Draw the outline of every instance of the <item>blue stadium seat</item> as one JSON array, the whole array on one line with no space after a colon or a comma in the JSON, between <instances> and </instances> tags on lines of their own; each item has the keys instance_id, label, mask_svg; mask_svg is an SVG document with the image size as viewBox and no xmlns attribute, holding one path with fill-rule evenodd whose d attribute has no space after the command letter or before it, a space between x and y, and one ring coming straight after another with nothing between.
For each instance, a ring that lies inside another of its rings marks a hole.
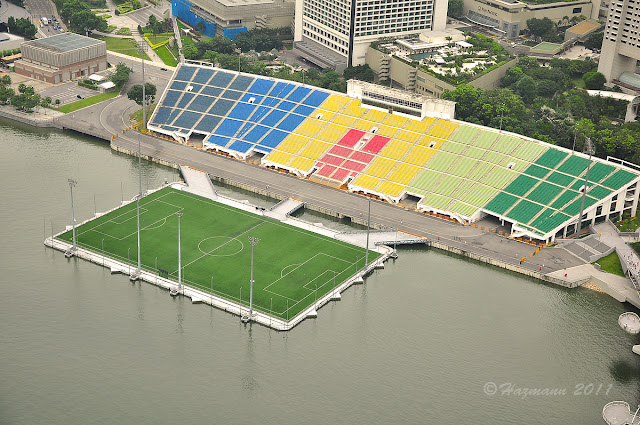
<instances>
[{"instance_id":1,"label":"blue stadium seat","mask_svg":"<svg viewBox=\"0 0 640 425\"><path fill-rule=\"evenodd\" d=\"M206 140L207 142L215 144L219 146L224 147L228 144L231 139L230 138L216 135L210 135Z\"/></svg>"},{"instance_id":2,"label":"blue stadium seat","mask_svg":"<svg viewBox=\"0 0 640 425\"><path fill-rule=\"evenodd\" d=\"M226 118L220 124L215 130L215 134L224 136L233 137L241 126L242 126L243 122L238 120L230 119Z\"/></svg>"},{"instance_id":3,"label":"blue stadium seat","mask_svg":"<svg viewBox=\"0 0 640 425\"><path fill-rule=\"evenodd\" d=\"M304 87L299 87L289 94L286 99L293 102L300 103L311 91L311 89Z\"/></svg>"},{"instance_id":4,"label":"blue stadium seat","mask_svg":"<svg viewBox=\"0 0 640 425\"><path fill-rule=\"evenodd\" d=\"M217 97L222 93L222 89L215 87L209 86L205 86L200 94L204 94Z\"/></svg>"},{"instance_id":5,"label":"blue stadium seat","mask_svg":"<svg viewBox=\"0 0 640 425\"><path fill-rule=\"evenodd\" d=\"M221 97L228 99L234 100L238 100L242 96L242 92L227 89L222 93Z\"/></svg>"},{"instance_id":6,"label":"blue stadium seat","mask_svg":"<svg viewBox=\"0 0 640 425\"><path fill-rule=\"evenodd\" d=\"M242 91L245 91L254 80L255 78L247 76L239 75L238 74L229 87L231 89Z\"/></svg>"},{"instance_id":7,"label":"blue stadium seat","mask_svg":"<svg viewBox=\"0 0 640 425\"><path fill-rule=\"evenodd\" d=\"M174 78L177 80L186 81L190 81L194 73L198 68L192 67L181 66L177 73L176 77Z\"/></svg>"},{"instance_id":8,"label":"blue stadium seat","mask_svg":"<svg viewBox=\"0 0 640 425\"><path fill-rule=\"evenodd\" d=\"M195 76L192 80L193 82L201 84L206 84L212 76L213 75L215 71L211 69L207 69L199 68Z\"/></svg>"},{"instance_id":9,"label":"blue stadium seat","mask_svg":"<svg viewBox=\"0 0 640 425\"><path fill-rule=\"evenodd\" d=\"M234 150L240 153L245 153L249 151L253 146L252 144L237 140L228 148Z\"/></svg>"},{"instance_id":10,"label":"blue stadium seat","mask_svg":"<svg viewBox=\"0 0 640 425\"><path fill-rule=\"evenodd\" d=\"M182 97L176 106L176 107L184 109L189 102L195 97L195 94L187 92L185 94L184 92Z\"/></svg>"},{"instance_id":11,"label":"blue stadium seat","mask_svg":"<svg viewBox=\"0 0 640 425\"><path fill-rule=\"evenodd\" d=\"M251 93L266 95L274 84L274 82L267 80L262 79L258 77L255 81L247 91Z\"/></svg>"},{"instance_id":12,"label":"blue stadium seat","mask_svg":"<svg viewBox=\"0 0 640 425\"><path fill-rule=\"evenodd\" d=\"M205 115L202 119L197 125L195 129L202 132L211 133L216 126L221 120L221 118L217 116L211 115Z\"/></svg>"},{"instance_id":13,"label":"blue stadium seat","mask_svg":"<svg viewBox=\"0 0 640 425\"><path fill-rule=\"evenodd\" d=\"M215 98L212 97L199 95L195 97L189 106L188 109L193 111L204 112L208 110L215 101Z\"/></svg>"},{"instance_id":14,"label":"blue stadium seat","mask_svg":"<svg viewBox=\"0 0 640 425\"><path fill-rule=\"evenodd\" d=\"M272 130L260 141L259 145L264 146L271 148L276 148L288 135L288 133L283 131L277 130Z\"/></svg>"},{"instance_id":15,"label":"blue stadium seat","mask_svg":"<svg viewBox=\"0 0 640 425\"><path fill-rule=\"evenodd\" d=\"M301 105L296 108L295 108L293 112L304 116L307 117L311 116L311 115L315 110L315 108L303 105Z\"/></svg>"},{"instance_id":16,"label":"blue stadium seat","mask_svg":"<svg viewBox=\"0 0 640 425\"><path fill-rule=\"evenodd\" d=\"M323 103L329 95L328 93L316 90L314 90L306 99L302 101L303 104L316 107Z\"/></svg>"},{"instance_id":17,"label":"blue stadium seat","mask_svg":"<svg viewBox=\"0 0 640 425\"><path fill-rule=\"evenodd\" d=\"M277 123L287 114L286 112L275 109L276 110L273 110L266 116L260 121L260 124L266 125L272 127L276 126Z\"/></svg>"},{"instance_id":18,"label":"blue stadium seat","mask_svg":"<svg viewBox=\"0 0 640 425\"><path fill-rule=\"evenodd\" d=\"M192 88L190 91L190 92L195 93L199 93L203 86L200 84L191 83L187 86L191 86Z\"/></svg>"},{"instance_id":19,"label":"blue stadium seat","mask_svg":"<svg viewBox=\"0 0 640 425\"><path fill-rule=\"evenodd\" d=\"M256 104L257 104L261 103L264 97L264 96L259 95L251 93L247 93L242 96L241 101L246 102L250 102ZM253 101L250 100L253 99Z\"/></svg>"},{"instance_id":20,"label":"blue stadium seat","mask_svg":"<svg viewBox=\"0 0 640 425\"><path fill-rule=\"evenodd\" d=\"M229 100L223 99L218 99L212 106L210 110L209 111L211 114L223 116L227 114L230 109L231 109L235 102Z\"/></svg>"},{"instance_id":21,"label":"blue stadium seat","mask_svg":"<svg viewBox=\"0 0 640 425\"><path fill-rule=\"evenodd\" d=\"M228 116L231 118L235 118L245 120L248 118L257 106L257 105L250 104L241 102L238 102L234 108L231 111Z\"/></svg>"},{"instance_id":22,"label":"blue stadium seat","mask_svg":"<svg viewBox=\"0 0 640 425\"><path fill-rule=\"evenodd\" d=\"M301 124L301 123L307 118L296 114L291 113L286 116L284 120L279 123L276 128L286 131L291 132Z\"/></svg>"},{"instance_id":23,"label":"blue stadium seat","mask_svg":"<svg viewBox=\"0 0 640 425\"><path fill-rule=\"evenodd\" d=\"M265 97L261 104L270 108L276 107L274 106L281 101L280 100L280 99L273 97L271 97L267 96L269 97Z\"/></svg>"},{"instance_id":24,"label":"blue stadium seat","mask_svg":"<svg viewBox=\"0 0 640 425\"><path fill-rule=\"evenodd\" d=\"M254 123L250 122L245 122L241 128L237 131L236 136L238 138L243 138L243 137L254 125Z\"/></svg>"},{"instance_id":25,"label":"blue stadium seat","mask_svg":"<svg viewBox=\"0 0 640 425\"><path fill-rule=\"evenodd\" d=\"M260 145L254 145L254 150L258 151L265 154L271 153L270 152L274 149Z\"/></svg>"},{"instance_id":26,"label":"blue stadium seat","mask_svg":"<svg viewBox=\"0 0 640 425\"><path fill-rule=\"evenodd\" d=\"M233 79L234 75L226 72L220 71L218 71L213 77L209 83L209 85L215 86L217 87L226 88L232 79Z\"/></svg>"},{"instance_id":27,"label":"blue stadium seat","mask_svg":"<svg viewBox=\"0 0 640 425\"><path fill-rule=\"evenodd\" d=\"M281 102L275 107L282 110L290 111L294 109L297 105L296 103L290 102L285 100Z\"/></svg>"},{"instance_id":28,"label":"blue stadium seat","mask_svg":"<svg viewBox=\"0 0 640 425\"><path fill-rule=\"evenodd\" d=\"M177 90L184 90L188 84L187 82L179 81L175 81L171 84L170 89Z\"/></svg>"},{"instance_id":29,"label":"blue stadium seat","mask_svg":"<svg viewBox=\"0 0 640 425\"><path fill-rule=\"evenodd\" d=\"M278 82L273 88L269 94L269 96L276 97L281 99L283 98L292 91L295 86L295 85L288 83Z\"/></svg>"},{"instance_id":30,"label":"blue stadium seat","mask_svg":"<svg viewBox=\"0 0 640 425\"><path fill-rule=\"evenodd\" d=\"M268 127L260 125L257 125L243 137L243 140L250 142L255 144L256 143L266 134L269 129Z\"/></svg>"},{"instance_id":31,"label":"blue stadium seat","mask_svg":"<svg viewBox=\"0 0 640 425\"><path fill-rule=\"evenodd\" d=\"M173 90L168 90L164 100L162 103L164 106L168 106L173 107L181 96L182 92L177 91Z\"/></svg>"},{"instance_id":32,"label":"blue stadium seat","mask_svg":"<svg viewBox=\"0 0 640 425\"><path fill-rule=\"evenodd\" d=\"M162 126L164 130L169 131L176 131L177 129L177 128L169 126Z\"/></svg>"},{"instance_id":33,"label":"blue stadium seat","mask_svg":"<svg viewBox=\"0 0 640 425\"><path fill-rule=\"evenodd\" d=\"M173 125L187 129L192 129L196 123L202 116L202 114L190 111L183 111L173 123Z\"/></svg>"},{"instance_id":34,"label":"blue stadium seat","mask_svg":"<svg viewBox=\"0 0 640 425\"><path fill-rule=\"evenodd\" d=\"M257 122L261 120L266 114L272 110L271 108L268 108L264 106L259 106L254 112L248 119L249 121L253 122Z\"/></svg>"},{"instance_id":35,"label":"blue stadium seat","mask_svg":"<svg viewBox=\"0 0 640 425\"><path fill-rule=\"evenodd\" d=\"M172 111L172 109L162 106L160 106L155 113L155 115L153 118L152 125L157 125L166 124L169 117Z\"/></svg>"}]
</instances>

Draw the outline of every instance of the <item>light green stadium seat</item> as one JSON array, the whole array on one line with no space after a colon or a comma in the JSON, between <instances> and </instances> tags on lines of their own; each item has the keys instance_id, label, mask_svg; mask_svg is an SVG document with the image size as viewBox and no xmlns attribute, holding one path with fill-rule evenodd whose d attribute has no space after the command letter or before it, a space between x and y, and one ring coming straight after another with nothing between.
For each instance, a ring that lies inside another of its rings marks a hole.
<instances>
[{"instance_id":1,"label":"light green stadium seat","mask_svg":"<svg viewBox=\"0 0 640 425\"><path fill-rule=\"evenodd\" d=\"M439 151L436 152L425 166L426 168L438 171L443 172L447 171L451 165L455 160L457 156L450 153Z\"/></svg>"},{"instance_id":2,"label":"light green stadium seat","mask_svg":"<svg viewBox=\"0 0 640 425\"><path fill-rule=\"evenodd\" d=\"M512 157L506 157L499 165L509 168L508 166L511 165L513 166L509 169L512 169L516 171L523 172L529 167L529 163L520 160Z\"/></svg>"},{"instance_id":3,"label":"light green stadium seat","mask_svg":"<svg viewBox=\"0 0 640 425\"><path fill-rule=\"evenodd\" d=\"M477 135L479 133L480 129L464 125L460 125L454 133L449 139L455 141L465 144L470 144Z\"/></svg>"},{"instance_id":4,"label":"light green stadium seat","mask_svg":"<svg viewBox=\"0 0 640 425\"><path fill-rule=\"evenodd\" d=\"M484 207L491 199L495 197L499 190L483 185L477 182L467 193L463 195L458 198L465 203L479 207Z\"/></svg>"},{"instance_id":5,"label":"light green stadium seat","mask_svg":"<svg viewBox=\"0 0 640 425\"><path fill-rule=\"evenodd\" d=\"M465 216L470 216L478 210L478 208L474 206L469 205L459 201L455 201L449 208L450 212L461 214Z\"/></svg>"},{"instance_id":6,"label":"light green stadium seat","mask_svg":"<svg viewBox=\"0 0 640 425\"><path fill-rule=\"evenodd\" d=\"M438 185L432 188L432 191L441 195L450 197L458 187L462 181L460 178L452 176L445 175L439 183Z\"/></svg>"},{"instance_id":7,"label":"light green stadium seat","mask_svg":"<svg viewBox=\"0 0 640 425\"><path fill-rule=\"evenodd\" d=\"M473 142L472 145L486 149L490 148L498 137L500 133L483 130L481 130L480 133Z\"/></svg>"},{"instance_id":8,"label":"light green stadium seat","mask_svg":"<svg viewBox=\"0 0 640 425\"><path fill-rule=\"evenodd\" d=\"M476 183L469 180L463 179L462 181L456 190L451 196L455 199L461 199L472 187L476 185Z\"/></svg>"},{"instance_id":9,"label":"light green stadium seat","mask_svg":"<svg viewBox=\"0 0 640 425\"><path fill-rule=\"evenodd\" d=\"M442 210L447 210L448 205L452 202L451 198L432 193L429 193L420 203L420 204L428 206Z\"/></svg>"},{"instance_id":10,"label":"light green stadium seat","mask_svg":"<svg viewBox=\"0 0 640 425\"><path fill-rule=\"evenodd\" d=\"M499 167L495 167L480 181L483 183L490 186L498 189L502 189L513 180L517 177L517 173L511 170L506 169Z\"/></svg>"},{"instance_id":11,"label":"light green stadium seat","mask_svg":"<svg viewBox=\"0 0 640 425\"><path fill-rule=\"evenodd\" d=\"M492 163L497 164L497 165L503 162L507 157L503 154L497 152L491 151L487 151L484 157L483 158L484 161Z\"/></svg>"},{"instance_id":12,"label":"light green stadium seat","mask_svg":"<svg viewBox=\"0 0 640 425\"><path fill-rule=\"evenodd\" d=\"M450 141L448 141L444 143L440 149L443 151L449 152L457 154L461 154L466 148L467 146L463 144Z\"/></svg>"},{"instance_id":13,"label":"light green stadium seat","mask_svg":"<svg viewBox=\"0 0 640 425\"><path fill-rule=\"evenodd\" d=\"M489 172L496 166L490 163L482 162L478 162L477 164L471 171L467 178L474 181L479 181Z\"/></svg>"},{"instance_id":14,"label":"light green stadium seat","mask_svg":"<svg viewBox=\"0 0 640 425\"><path fill-rule=\"evenodd\" d=\"M449 173L458 176L462 177L466 177L474 167L478 161L474 159L464 157L460 157L453 165L449 170Z\"/></svg>"},{"instance_id":15,"label":"light green stadium seat","mask_svg":"<svg viewBox=\"0 0 640 425\"><path fill-rule=\"evenodd\" d=\"M471 146L470 145L464 153L465 156L476 159L480 159L484 156L486 151L483 149L478 148Z\"/></svg>"},{"instance_id":16,"label":"light green stadium seat","mask_svg":"<svg viewBox=\"0 0 640 425\"><path fill-rule=\"evenodd\" d=\"M441 178L442 174L428 169L424 169L412 180L409 186L413 188L425 191L429 191Z\"/></svg>"},{"instance_id":17,"label":"light green stadium seat","mask_svg":"<svg viewBox=\"0 0 640 425\"><path fill-rule=\"evenodd\" d=\"M509 155L524 142L522 139L509 135L502 135L496 142L493 146L492 150L503 153Z\"/></svg>"},{"instance_id":18,"label":"light green stadium seat","mask_svg":"<svg viewBox=\"0 0 640 425\"><path fill-rule=\"evenodd\" d=\"M539 156L549 148L543 145L533 142L529 141L525 141L522 145L512 153L512 156L526 161L531 162L535 161Z\"/></svg>"}]
</instances>

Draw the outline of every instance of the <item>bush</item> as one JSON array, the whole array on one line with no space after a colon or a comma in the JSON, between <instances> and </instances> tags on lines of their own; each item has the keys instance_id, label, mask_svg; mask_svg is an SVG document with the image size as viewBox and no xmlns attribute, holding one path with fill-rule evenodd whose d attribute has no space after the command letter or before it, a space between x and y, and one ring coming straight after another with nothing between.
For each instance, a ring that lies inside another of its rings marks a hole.
<instances>
[{"instance_id":1,"label":"bush","mask_svg":"<svg viewBox=\"0 0 640 425\"><path fill-rule=\"evenodd\" d=\"M94 90L97 90L97 88L94 82L90 80L84 79L86 80L79 80L78 83L79 86L87 88Z\"/></svg>"},{"instance_id":2,"label":"bush","mask_svg":"<svg viewBox=\"0 0 640 425\"><path fill-rule=\"evenodd\" d=\"M121 14L119 13L121 13L119 9L116 8L115 11L115 15L117 16Z\"/></svg>"},{"instance_id":3,"label":"bush","mask_svg":"<svg viewBox=\"0 0 640 425\"><path fill-rule=\"evenodd\" d=\"M587 89L594 90L601 90L606 82L606 78L603 74L596 71L591 71L593 72L588 72L583 75L583 80Z\"/></svg>"}]
</instances>

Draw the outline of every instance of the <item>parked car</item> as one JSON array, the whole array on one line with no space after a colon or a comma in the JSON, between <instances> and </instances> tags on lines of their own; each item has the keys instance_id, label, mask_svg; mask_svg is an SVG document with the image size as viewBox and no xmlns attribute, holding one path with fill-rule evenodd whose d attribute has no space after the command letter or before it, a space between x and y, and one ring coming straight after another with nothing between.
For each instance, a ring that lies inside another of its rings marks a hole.
<instances>
[{"instance_id":1,"label":"parked car","mask_svg":"<svg viewBox=\"0 0 640 425\"><path fill-rule=\"evenodd\" d=\"M168 69L166 68L160 68L161 71L168 71Z\"/></svg>"},{"instance_id":2,"label":"parked car","mask_svg":"<svg viewBox=\"0 0 640 425\"><path fill-rule=\"evenodd\" d=\"M84 99L84 97L82 95L78 94L77 97L79 99Z\"/></svg>"}]
</instances>

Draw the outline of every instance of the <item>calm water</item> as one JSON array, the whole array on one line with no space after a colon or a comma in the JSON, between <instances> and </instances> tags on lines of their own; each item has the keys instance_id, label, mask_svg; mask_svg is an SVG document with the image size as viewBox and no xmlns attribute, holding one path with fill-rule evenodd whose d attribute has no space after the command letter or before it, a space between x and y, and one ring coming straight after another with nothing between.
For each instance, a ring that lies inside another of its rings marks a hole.
<instances>
[{"instance_id":1,"label":"calm water","mask_svg":"<svg viewBox=\"0 0 640 425\"><path fill-rule=\"evenodd\" d=\"M43 236L70 223L68 178L77 179L76 214L82 220L135 195L137 182L136 159L111 152L106 143L70 134L35 130L0 120L0 161L3 185L0 214L2 243L0 251L2 293L0 315L0 424L174 423L311 424L337 423L408 424L602 424L601 408L609 400L622 399L636 406L640 401L640 358L630 351L640 339L621 332L615 320L626 308L605 295L583 289L570 291L430 250L402 250L399 259L368 278L366 284L344 292L342 300L320 309L318 319L306 321L290 333L278 333L259 326L243 326L237 317L180 298L172 299L167 292L145 283L131 284L127 278L80 260L66 260L61 253L43 248ZM173 170L144 163L143 185L156 186L174 174ZM515 395L516 388L566 389L566 395L526 397ZM488 382L514 384L514 392L489 396L482 390Z\"/></svg>"}]
</instances>

